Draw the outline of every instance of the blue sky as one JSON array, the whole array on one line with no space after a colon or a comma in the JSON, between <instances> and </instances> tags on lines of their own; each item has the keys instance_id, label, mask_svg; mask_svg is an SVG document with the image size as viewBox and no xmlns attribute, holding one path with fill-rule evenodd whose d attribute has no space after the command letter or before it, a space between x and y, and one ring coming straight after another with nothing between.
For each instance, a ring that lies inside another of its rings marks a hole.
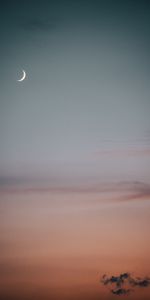
<instances>
[{"instance_id":1,"label":"blue sky","mask_svg":"<svg viewBox=\"0 0 150 300\"><path fill-rule=\"evenodd\" d=\"M3 27L1 63L2 67L0 71L1 84L0 101L0 132L1 148L0 161L1 177L30 175L37 176L37 172L43 176L56 176L60 174L69 178L72 176L86 178L90 177L97 180L104 180L133 178L148 180L150 163L149 146L150 136L149 65L148 53L149 45L149 12L146 1L138 2L126 1L126 4L116 1L114 7L109 0L107 4L102 1L81 1L71 2L67 1L54 3L45 0L45 7L40 3L27 3L17 8L18 1L3 7L3 16L0 21ZM16 82L21 75L22 69L27 71L27 79L21 83ZM104 150L108 155L103 155Z\"/></svg>"}]
</instances>

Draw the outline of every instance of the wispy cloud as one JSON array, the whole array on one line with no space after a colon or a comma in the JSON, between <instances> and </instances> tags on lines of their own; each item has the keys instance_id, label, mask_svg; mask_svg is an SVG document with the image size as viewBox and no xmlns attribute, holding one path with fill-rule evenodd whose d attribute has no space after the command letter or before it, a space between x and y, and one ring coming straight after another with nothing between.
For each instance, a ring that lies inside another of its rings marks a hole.
<instances>
[{"instance_id":1,"label":"wispy cloud","mask_svg":"<svg viewBox=\"0 0 150 300\"><path fill-rule=\"evenodd\" d=\"M33 31L48 31L52 30L56 28L56 24L53 22L48 21L50 20L46 20L35 18L37 19L33 19L27 20L21 23L21 27L26 30Z\"/></svg>"},{"instance_id":2,"label":"wispy cloud","mask_svg":"<svg viewBox=\"0 0 150 300\"><path fill-rule=\"evenodd\" d=\"M112 149L100 150L96 152L95 151L95 155L100 156L107 156L111 155L116 156L150 156L150 148L144 149L134 149L136 148L130 149L132 148L124 149L119 149L115 148L117 149Z\"/></svg>"},{"instance_id":3,"label":"wispy cloud","mask_svg":"<svg viewBox=\"0 0 150 300\"><path fill-rule=\"evenodd\" d=\"M39 179L30 178L4 177L0 176L0 193L58 193L65 194L69 193L82 194L90 194L94 195L94 194L99 196L99 202L107 200L107 203L114 201L115 202L120 202L138 200L150 200L150 184L140 181L124 181L108 183L91 184L72 184L66 181L61 181L60 178L54 178L52 177L43 181L43 179L37 178Z\"/></svg>"},{"instance_id":4,"label":"wispy cloud","mask_svg":"<svg viewBox=\"0 0 150 300\"><path fill-rule=\"evenodd\" d=\"M129 182L119 183L124 186L124 188L128 192L121 196L119 200L131 200L142 199L140 200L146 199L150 199L150 184L138 181L134 181L136 182L132 182L128 183Z\"/></svg>"},{"instance_id":5,"label":"wispy cloud","mask_svg":"<svg viewBox=\"0 0 150 300\"><path fill-rule=\"evenodd\" d=\"M150 156L150 141L149 137L146 136L146 137L131 139L132 140L119 139L121 140L109 139L105 139L101 140L99 148L95 153L96 157L101 156L126 156Z\"/></svg>"}]
</instances>

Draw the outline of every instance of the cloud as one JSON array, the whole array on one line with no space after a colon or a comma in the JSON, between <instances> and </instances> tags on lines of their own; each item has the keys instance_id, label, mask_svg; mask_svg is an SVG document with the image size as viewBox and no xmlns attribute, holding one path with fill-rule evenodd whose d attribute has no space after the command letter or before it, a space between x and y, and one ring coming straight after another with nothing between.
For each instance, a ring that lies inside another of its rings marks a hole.
<instances>
[{"instance_id":1,"label":"cloud","mask_svg":"<svg viewBox=\"0 0 150 300\"><path fill-rule=\"evenodd\" d=\"M62 193L67 194L65 193L95 194L99 195L99 201L106 199L108 203L114 201L116 202L127 201L150 199L150 184L140 181L124 181L108 183L107 182L103 183L89 184L83 182L77 183L75 178L74 183L69 182L68 178L65 179L58 175L55 176L52 174L48 176L29 176L31 175L23 176L0 176L0 193L17 193L21 192L28 193L51 193L49 192L56 193Z\"/></svg>"},{"instance_id":2,"label":"cloud","mask_svg":"<svg viewBox=\"0 0 150 300\"><path fill-rule=\"evenodd\" d=\"M129 140L121 139L117 140L113 139L105 139L101 140L100 146L98 150L94 152L96 157L105 156L110 156L116 157L114 156L125 157L133 157L142 156L147 157L145 156L150 156L150 138L146 136L146 137L137 138L133 139L127 139Z\"/></svg>"},{"instance_id":3,"label":"cloud","mask_svg":"<svg viewBox=\"0 0 150 300\"><path fill-rule=\"evenodd\" d=\"M110 278L105 275L103 275L101 282L105 285L109 284L109 283L113 284L114 282L116 285L116 287L121 287L121 286L125 281L127 279L131 276L130 275L129 273L124 273L122 274L118 275L120 276L111 276Z\"/></svg>"},{"instance_id":4,"label":"cloud","mask_svg":"<svg viewBox=\"0 0 150 300\"><path fill-rule=\"evenodd\" d=\"M134 290L129 287L137 287L135 286L142 287L146 287L150 286L150 279L149 277L139 278L141 277L136 278L132 277L130 273L122 273L121 275L108 277L107 276L106 274L102 276L101 282L105 285L113 285L113 289L109 290L112 291L110 292L116 295L124 295L128 294Z\"/></svg>"},{"instance_id":5,"label":"cloud","mask_svg":"<svg viewBox=\"0 0 150 300\"><path fill-rule=\"evenodd\" d=\"M129 289L117 288L119 289L115 289L111 290L113 294L118 295L124 295L128 294L133 290Z\"/></svg>"},{"instance_id":6,"label":"cloud","mask_svg":"<svg viewBox=\"0 0 150 300\"><path fill-rule=\"evenodd\" d=\"M51 22L47 20L38 19L38 18L36 19L32 19L25 22L21 24L22 28L26 30L33 31L49 31L55 29L56 26L55 26L54 22Z\"/></svg>"},{"instance_id":7,"label":"cloud","mask_svg":"<svg viewBox=\"0 0 150 300\"><path fill-rule=\"evenodd\" d=\"M19 185L23 183L27 182L27 178L26 178L22 176L0 176L0 187L5 187L10 186Z\"/></svg>"},{"instance_id":8,"label":"cloud","mask_svg":"<svg viewBox=\"0 0 150 300\"><path fill-rule=\"evenodd\" d=\"M132 286L147 287L150 285L150 278L148 277L144 277L146 278L130 278L130 283Z\"/></svg>"},{"instance_id":9,"label":"cloud","mask_svg":"<svg viewBox=\"0 0 150 300\"><path fill-rule=\"evenodd\" d=\"M134 181L130 183L121 183L127 190L128 191L127 194L120 197L120 200L126 200L143 199L143 198L146 199L146 198L150 199L150 184L138 181Z\"/></svg>"},{"instance_id":10,"label":"cloud","mask_svg":"<svg viewBox=\"0 0 150 300\"><path fill-rule=\"evenodd\" d=\"M130 149L117 149L107 150L109 149L97 151L96 154L98 156L110 156L108 155L119 156L123 157L126 156L150 156L150 148L144 149L132 149L128 148Z\"/></svg>"}]
</instances>

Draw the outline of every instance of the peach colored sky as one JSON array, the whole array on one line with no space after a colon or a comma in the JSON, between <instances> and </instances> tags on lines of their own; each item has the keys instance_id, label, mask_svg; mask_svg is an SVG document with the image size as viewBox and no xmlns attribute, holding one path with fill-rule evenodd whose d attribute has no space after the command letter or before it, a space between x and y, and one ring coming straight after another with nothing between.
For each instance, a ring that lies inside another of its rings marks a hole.
<instances>
[{"instance_id":1,"label":"peach colored sky","mask_svg":"<svg viewBox=\"0 0 150 300\"><path fill-rule=\"evenodd\" d=\"M1 281L0 294L18 299L30 299L31 295L36 295L37 299L48 299L51 297L54 299L75 299L75 297L87 299L97 299L102 296L105 299L115 299L110 293L109 289L103 287L99 281L101 276L105 273L110 275L114 275L123 272L130 272L133 274L141 276L149 275L149 263L150 244L149 237L150 215L150 201L146 198L135 199L134 201L115 201L108 192L103 194L93 192L89 193L85 191L76 193L68 192L31 192L25 193L20 191L12 194L6 192L1 194L1 222L0 235L1 255L0 262L1 268L0 277ZM142 295L148 300L149 288L142 290L139 289L132 294L128 296L128 299L141 299ZM123 194L118 191L118 199Z\"/></svg>"}]
</instances>

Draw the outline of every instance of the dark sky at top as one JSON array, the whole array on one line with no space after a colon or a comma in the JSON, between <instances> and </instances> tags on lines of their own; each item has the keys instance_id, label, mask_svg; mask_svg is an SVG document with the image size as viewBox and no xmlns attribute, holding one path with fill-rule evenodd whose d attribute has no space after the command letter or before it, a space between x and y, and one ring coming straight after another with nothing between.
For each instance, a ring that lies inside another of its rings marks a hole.
<instances>
[{"instance_id":1,"label":"dark sky at top","mask_svg":"<svg viewBox=\"0 0 150 300\"><path fill-rule=\"evenodd\" d=\"M1 146L0 163L1 175L19 174L30 168L38 167L42 171L53 169L58 170L63 173L67 172L88 174L89 173L106 177L114 172L118 163L114 157L114 151L130 150L131 145L137 150L144 151L149 145L150 122L149 118L150 108L149 86L150 70L150 1L79 1L5 1L1 2L0 19L1 46L0 53L0 136ZM134 175L148 176L144 165L149 166L148 158L144 156L144 163L131 162L127 165L123 158L121 162L121 169L125 177L130 172L130 164ZM96 152L103 150L110 151L111 161L109 167L100 156L98 161L92 160ZM27 71L27 79L20 84L16 81L22 75L22 68ZM143 140L146 136L146 143L143 147ZM140 166L135 169L135 165Z\"/></svg>"}]
</instances>

